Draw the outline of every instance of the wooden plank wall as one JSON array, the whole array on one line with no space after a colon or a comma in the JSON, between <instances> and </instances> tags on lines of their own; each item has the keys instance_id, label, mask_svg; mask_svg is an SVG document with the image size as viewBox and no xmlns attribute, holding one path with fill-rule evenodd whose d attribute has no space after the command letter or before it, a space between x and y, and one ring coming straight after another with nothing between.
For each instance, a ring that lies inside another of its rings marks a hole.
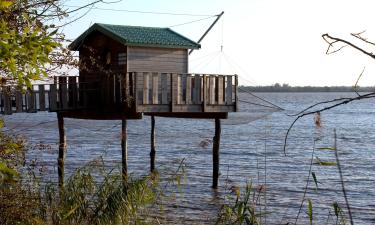
<instances>
[{"instance_id":1,"label":"wooden plank wall","mask_svg":"<svg viewBox=\"0 0 375 225\"><path fill-rule=\"evenodd\" d=\"M128 71L149 71L158 72L181 73L187 73L187 69L188 57L186 49L171 49L138 47L134 47L128 46Z\"/></svg>"}]
</instances>

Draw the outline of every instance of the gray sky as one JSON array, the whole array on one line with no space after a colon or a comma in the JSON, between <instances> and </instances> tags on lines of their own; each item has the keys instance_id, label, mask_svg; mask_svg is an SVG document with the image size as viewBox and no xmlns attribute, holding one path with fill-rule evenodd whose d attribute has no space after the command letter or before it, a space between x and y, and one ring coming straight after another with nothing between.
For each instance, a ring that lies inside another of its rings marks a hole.
<instances>
[{"instance_id":1,"label":"gray sky","mask_svg":"<svg viewBox=\"0 0 375 225\"><path fill-rule=\"evenodd\" d=\"M239 74L241 84L258 85L267 85L277 83L287 83L291 85L353 85L364 66L366 69L359 83L360 86L375 86L375 61L348 47L337 53L330 55L325 54L327 45L320 36L325 33L361 44L349 35L353 32L367 31L362 35L375 42L374 19L375 1L370 0L231 0L124 0L118 3L108 4L101 3L96 5L83 18L65 28L67 37L73 39L77 37L92 24L96 22L127 25L169 27L191 39L197 41L215 18L204 19L224 11L224 16L201 44L203 48L190 55L190 72L205 73ZM128 10L196 14L201 14L205 16L169 15L125 12L119 10ZM91 1L72 1L66 1L65 5L73 9L77 6L84 5ZM371 52L375 47L369 45L360 45ZM173 27L175 25L201 19L201 21ZM81 11L70 16L80 16L86 11Z\"/></svg>"}]
</instances>

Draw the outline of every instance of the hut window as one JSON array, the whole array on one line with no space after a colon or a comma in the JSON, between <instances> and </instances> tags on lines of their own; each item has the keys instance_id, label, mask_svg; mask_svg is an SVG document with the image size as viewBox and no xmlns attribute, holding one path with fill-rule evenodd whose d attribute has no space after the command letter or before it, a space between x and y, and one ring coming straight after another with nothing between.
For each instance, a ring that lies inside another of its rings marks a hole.
<instances>
[{"instance_id":1,"label":"hut window","mask_svg":"<svg viewBox=\"0 0 375 225\"><path fill-rule=\"evenodd\" d=\"M122 53L118 53L118 64L121 65L125 65L127 60L127 56L125 52L120 52Z\"/></svg>"}]
</instances>

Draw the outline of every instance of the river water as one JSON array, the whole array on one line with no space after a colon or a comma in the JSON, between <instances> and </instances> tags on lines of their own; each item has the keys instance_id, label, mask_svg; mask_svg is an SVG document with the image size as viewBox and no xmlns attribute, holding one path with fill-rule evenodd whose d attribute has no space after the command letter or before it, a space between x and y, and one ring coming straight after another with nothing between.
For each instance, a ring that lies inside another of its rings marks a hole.
<instances>
[{"instance_id":1,"label":"river water","mask_svg":"<svg viewBox=\"0 0 375 225\"><path fill-rule=\"evenodd\" d=\"M335 162L335 156L333 151L317 149L334 146L334 128L337 133L337 146L347 194L355 224L375 224L375 100L369 99L351 103L321 114L321 128L316 127L312 115L299 120L291 131L287 144L285 157L283 150L284 138L287 130L294 118L286 115L297 112L314 103L340 97L355 96L351 93L257 93L259 95L287 110L275 112L268 109L243 103L240 107L241 113L231 114L228 120L223 121L220 151L220 165L221 173L218 190L211 190L212 156L212 147L210 141L214 134L214 124L212 120L202 120L163 118L156 117L156 167L161 170L166 167L177 167L180 159L186 163L184 178L175 199L167 206L163 215L166 222L172 224L212 224L220 205L230 193L227 187L236 186L243 187L247 181L252 181L254 187L262 185L266 187L260 195L262 205L257 208L266 213L262 220L264 224L279 224L294 223L302 198L308 175L314 140L316 149L313 155L323 161ZM121 121L102 121L66 119L68 147L65 172L69 174L86 163L101 156L109 168L119 169L121 159L120 138ZM58 134L56 114L44 112L33 114L16 114L5 116L7 127L16 133L21 133L27 137L31 145L51 146L50 151L31 150L28 155L28 161L37 159L39 163L45 166L48 179L56 183L57 177L56 163ZM323 166L313 163L311 167L319 182L317 191L311 177L306 197L312 201L315 224L335 224L332 208L332 203L337 201L346 213L346 209L337 166ZM128 155L128 171L136 176L147 175L149 168L150 130L150 118L146 117L141 120L128 121L129 144ZM305 201L297 224L308 224L308 219ZM254 98L242 92L240 99L253 102Z\"/></svg>"}]
</instances>

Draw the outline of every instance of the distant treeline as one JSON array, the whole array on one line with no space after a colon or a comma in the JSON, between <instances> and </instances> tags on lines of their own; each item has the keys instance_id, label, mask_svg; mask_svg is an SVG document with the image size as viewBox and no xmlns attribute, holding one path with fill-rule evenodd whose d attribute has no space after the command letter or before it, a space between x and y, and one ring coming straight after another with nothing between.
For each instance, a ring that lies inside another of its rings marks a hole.
<instances>
[{"instance_id":1,"label":"distant treeline","mask_svg":"<svg viewBox=\"0 0 375 225\"><path fill-rule=\"evenodd\" d=\"M281 85L277 83L275 85L269 86L239 86L239 92L247 91L254 92L352 92L355 90L361 92L375 92L375 86L363 87L358 87L354 88L353 86L321 86L323 87L317 86L290 86L286 84Z\"/></svg>"}]
</instances>

